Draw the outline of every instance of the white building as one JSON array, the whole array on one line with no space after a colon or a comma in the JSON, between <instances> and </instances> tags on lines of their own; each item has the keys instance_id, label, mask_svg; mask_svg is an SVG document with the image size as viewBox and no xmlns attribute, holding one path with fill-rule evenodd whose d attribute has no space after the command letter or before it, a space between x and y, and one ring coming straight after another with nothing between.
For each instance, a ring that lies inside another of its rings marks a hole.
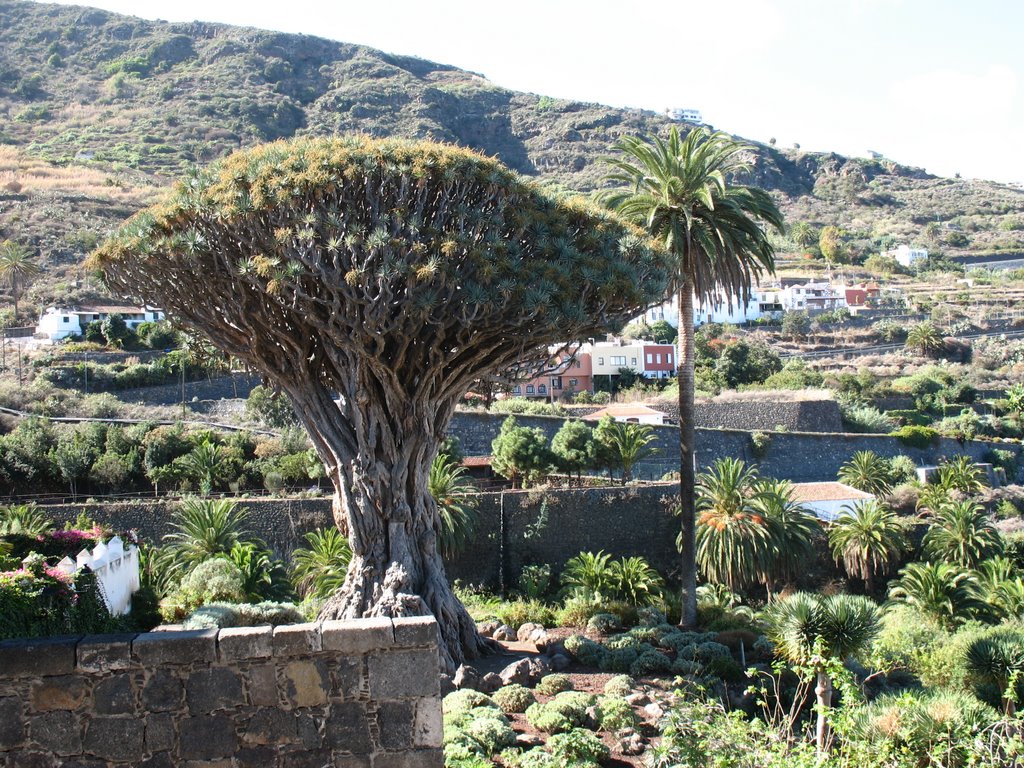
<instances>
[{"instance_id":1,"label":"white building","mask_svg":"<svg viewBox=\"0 0 1024 768\"><path fill-rule=\"evenodd\" d=\"M779 303L785 311L807 312L832 310L847 307L847 303L845 291L833 286L825 280L820 282L810 281L803 284L797 284L778 290L777 294Z\"/></svg>"},{"instance_id":2,"label":"white building","mask_svg":"<svg viewBox=\"0 0 1024 768\"><path fill-rule=\"evenodd\" d=\"M614 421L629 423L636 423L652 425L664 425L664 416L662 412L642 404L612 404L583 418L588 421L598 421L606 415L611 416Z\"/></svg>"},{"instance_id":3,"label":"white building","mask_svg":"<svg viewBox=\"0 0 1024 768\"><path fill-rule=\"evenodd\" d=\"M665 111L669 118L675 121L683 121L703 125L703 119L700 110L681 108L670 108Z\"/></svg>"},{"instance_id":4,"label":"white building","mask_svg":"<svg viewBox=\"0 0 1024 768\"><path fill-rule=\"evenodd\" d=\"M919 248L913 248L905 244L901 244L895 248L883 252L883 256L888 256L894 258L900 265L908 268L917 261L926 260L929 254L927 249Z\"/></svg>"},{"instance_id":5,"label":"white building","mask_svg":"<svg viewBox=\"0 0 1024 768\"><path fill-rule=\"evenodd\" d=\"M82 335L90 322L105 320L112 315L120 315L130 329L134 329L143 322L151 322L163 320L165 316L162 310L149 307L113 306L89 306L78 308L68 308L51 306L42 313L36 327L36 336L44 337L54 341L77 335Z\"/></svg>"},{"instance_id":6,"label":"white building","mask_svg":"<svg viewBox=\"0 0 1024 768\"><path fill-rule=\"evenodd\" d=\"M867 493L838 482L810 482L808 483L794 483L791 500L803 506L820 520L827 522L834 522L844 513L844 508L848 509L859 503L875 498L872 494Z\"/></svg>"},{"instance_id":7,"label":"white building","mask_svg":"<svg viewBox=\"0 0 1024 768\"><path fill-rule=\"evenodd\" d=\"M707 302L696 305L694 309L694 325L698 327L707 323L727 323L737 325L753 322L763 317L780 314L784 311L780 298L780 288L773 286L753 286L746 305L735 299L731 304L723 299L717 302ZM658 306L651 308L636 320L649 324L662 320L678 329L679 321L678 297L674 294L671 299Z\"/></svg>"}]
</instances>

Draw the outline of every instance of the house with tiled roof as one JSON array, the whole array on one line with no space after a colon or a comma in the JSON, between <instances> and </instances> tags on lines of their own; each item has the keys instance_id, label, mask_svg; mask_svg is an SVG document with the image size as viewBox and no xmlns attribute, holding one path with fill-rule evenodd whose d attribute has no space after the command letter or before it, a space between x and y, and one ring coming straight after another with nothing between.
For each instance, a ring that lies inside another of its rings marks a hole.
<instances>
[{"instance_id":1,"label":"house with tiled roof","mask_svg":"<svg viewBox=\"0 0 1024 768\"><path fill-rule=\"evenodd\" d=\"M664 413L642 404L630 404L613 404L585 416L584 420L598 421L606 415L611 416L615 421L657 425L664 425Z\"/></svg>"},{"instance_id":2,"label":"house with tiled roof","mask_svg":"<svg viewBox=\"0 0 1024 768\"><path fill-rule=\"evenodd\" d=\"M867 493L839 482L809 482L793 484L791 499L811 512L820 520L826 522L834 522L842 515L844 508L851 508L858 503L875 498L873 494Z\"/></svg>"}]
</instances>

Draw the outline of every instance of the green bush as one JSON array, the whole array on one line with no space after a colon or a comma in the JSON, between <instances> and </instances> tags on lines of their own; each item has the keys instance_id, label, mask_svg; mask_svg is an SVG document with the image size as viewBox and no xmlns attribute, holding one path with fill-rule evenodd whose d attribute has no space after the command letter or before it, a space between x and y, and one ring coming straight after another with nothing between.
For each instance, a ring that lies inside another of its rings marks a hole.
<instances>
[{"instance_id":1,"label":"green bush","mask_svg":"<svg viewBox=\"0 0 1024 768\"><path fill-rule=\"evenodd\" d=\"M550 403L518 397L512 397L494 402L489 409L491 413L521 415L540 415L563 416L567 415L566 408L556 403Z\"/></svg>"},{"instance_id":2,"label":"green bush","mask_svg":"<svg viewBox=\"0 0 1024 768\"><path fill-rule=\"evenodd\" d=\"M623 697L633 692L636 684L634 680L627 675L618 675L609 679L605 684L603 689L605 694L615 697Z\"/></svg>"},{"instance_id":3,"label":"green bush","mask_svg":"<svg viewBox=\"0 0 1024 768\"><path fill-rule=\"evenodd\" d=\"M526 623L534 623L549 627L555 625L555 613L551 607L537 600L515 600L503 604L496 609L497 618L503 623L513 628L517 628Z\"/></svg>"},{"instance_id":4,"label":"green bush","mask_svg":"<svg viewBox=\"0 0 1024 768\"><path fill-rule=\"evenodd\" d=\"M526 717L532 727L544 733L555 734L566 731L572 728L572 722L563 714L546 708L546 705L535 703L526 710Z\"/></svg>"},{"instance_id":5,"label":"green bush","mask_svg":"<svg viewBox=\"0 0 1024 768\"><path fill-rule=\"evenodd\" d=\"M647 650L640 654L630 667L629 673L634 677L643 677L667 672L671 669L672 661L664 654L655 650Z\"/></svg>"},{"instance_id":6,"label":"green bush","mask_svg":"<svg viewBox=\"0 0 1024 768\"><path fill-rule=\"evenodd\" d=\"M275 626L287 624L301 623L305 620L303 615L294 604L267 601L259 603L209 603L197 609L183 624L184 629L211 629L268 625Z\"/></svg>"},{"instance_id":7,"label":"green bush","mask_svg":"<svg viewBox=\"0 0 1024 768\"><path fill-rule=\"evenodd\" d=\"M520 684L511 684L503 687L493 694L493 700L505 714L525 712L528 707L537 702L533 692Z\"/></svg>"},{"instance_id":8,"label":"green bush","mask_svg":"<svg viewBox=\"0 0 1024 768\"><path fill-rule=\"evenodd\" d=\"M555 673L544 676L536 686L537 693L547 696L553 696L565 691L571 691L573 687L571 680L567 674Z\"/></svg>"},{"instance_id":9,"label":"green bush","mask_svg":"<svg viewBox=\"0 0 1024 768\"><path fill-rule=\"evenodd\" d=\"M613 614L607 613L599 613L590 617L586 626L587 630L606 635L618 631L622 628L622 623L619 617Z\"/></svg>"},{"instance_id":10,"label":"green bush","mask_svg":"<svg viewBox=\"0 0 1024 768\"><path fill-rule=\"evenodd\" d=\"M934 445L937 445L939 436L937 431L929 427L924 427L908 425L891 432L891 436L896 437L903 445L920 449L925 449Z\"/></svg>"},{"instance_id":11,"label":"green bush","mask_svg":"<svg viewBox=\"0 0 1024 768\"><path fill-rule=\"evenodd\" d=\"M547 747L559 764L567 766L583 766L595 764L607 759L610 755L610 749L594 734L584 729L576 728L568 732L556 735L548 740Z\"/></svg>"},{"instance_id":12,"label":"green bush","mask_svg":"<svg viewBox=\"0 0 1024 768\"><path fill-rule=\"evenodd\" d=\"M564 642L564 647L579 663L585 666L600 666L604 658L608 653L607 649L599 643L579 635L574 635L567 638Z\"/></svg>"},{"instance_id":13,"label":"green bush","mask_svg":"<svg viewBox=\"0 0 1024 768\"><path fill-rule=\"evenodd\" d=\"M197 609L207 604L217 602L240 603L246 601L243 586L244 580L241 571L235 564L221 557L214 557L198 564L183 578L179 586L164 602L161 607L161 613L167 621L178 621L193 613Z\"/></svg>"},{"instance_id":14,"label":"green bush","mask_svg":"<svg viewBox=\"0 0 1024 768\"><path fill-rule=\"evenodd\" d=\"M442 711L444 715L456 716L477 708L486 707L497 709L497 705L491 697L471 689L462 689L446 695L442 701Z\"/></svg>"},{"instance_id":15,"label":"green bush","mask_svg":"<svg viewBox=\"0 0 1024 768\"><path fill-rule=\"evenodd\" d=\"M598 704L600 715L600 730L612 732L627 728L636 727L637 720L632 708L628 702L620 696L607 696L599 697Z\"/></svg>"}]
</instances>

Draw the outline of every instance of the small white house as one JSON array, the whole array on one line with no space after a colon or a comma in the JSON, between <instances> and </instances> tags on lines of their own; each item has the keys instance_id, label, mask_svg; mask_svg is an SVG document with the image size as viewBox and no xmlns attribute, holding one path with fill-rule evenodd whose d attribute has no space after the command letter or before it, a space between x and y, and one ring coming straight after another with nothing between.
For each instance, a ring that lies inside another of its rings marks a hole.
<instances>
[{"instance_id":1,"label":"small white house","mask_svg":"<svg viewBox=\"0 0 1024 768\"><path fill-rule=\"evenodd\" d=\"M105 320L112 315L121 315L128 327L134 329L143 322L153 322L163 320L165 316L162 310L149 307L113 306L89 306L78 308L68 308L52 306L46 309L41 315L35 331L37 337L43 337L54 341L77 335L82 335L89 322Z\"/></svg>"},{"instance_id":2,"label":"small white house","mask_svg":"<svg viewBox=\"0 0 1024 768\"><path fill-rule=\"evenodd\" d=\"M613 420L620 422L659 425L664 425L664 413L657 410L641 404L614 404L583 417L589 421L598 421L606 415L611 416Z\"/></svg>"},{"instance_id":3,"label":"small white house","mask_svg":"<svg viewBox=\"0 0 1024 768\"><path fill-rule=\"evenodd\" d=\"M794 483L791 500L803 506L820 520L826 522L835 522L843 513L844 507L849 508L860 502L875 498L873 494L864 492L839 482L810 482L808 483Z\"/></svg>"},{"instance_id":4,"label":"small white house","mask_svg":"<svg viewBox=\"0 0 1024 768\"><path fill-rule=\"evenodd\" d=\"M885 251L883 255L894 258L900 265L908 268L917 261L926 260L929 254L928 249L918 248L913 248L905 244L901 244L895 248Z\"/></svg>"},{"instance_id":5,"label":"small white house","mask_svg":"<svg viewBox=\"0 0 1024 768\"><path fill-rule=\"evenodd\" d=\"M704 123L701 112L695 109L679 108L670 108L666 110L667 115L674 121L681 121L703 125Z\"/></svg>"}]
</instances>

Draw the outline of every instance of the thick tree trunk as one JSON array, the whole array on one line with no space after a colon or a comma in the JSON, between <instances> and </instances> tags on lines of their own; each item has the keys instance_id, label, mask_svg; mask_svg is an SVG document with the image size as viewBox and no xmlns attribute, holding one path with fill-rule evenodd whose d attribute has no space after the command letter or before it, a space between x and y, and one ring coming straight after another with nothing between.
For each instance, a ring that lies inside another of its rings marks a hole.
<instances>
[{"instance_id":1,"label":"thick tree trunk","mask_svg":"<svg viewBox=\"0 0 1024 768\"><path fill-rule=\"evenodd\" d=\"M816 746L819 756L824 754L828 742L829 732L827 717L832 701L832 682L826 671L818 671L817 676L817 684L815 688L818 708L816 730Z\"/></svg>"},{"instance_id":2,"label":"thick tree trunk","mask_svg":"<svg viewBox=\"0 0 1024 768\"><path fill-rule=\"evenodd\" d=\"M430 412L407 407L404 417L379 404L342 399L339 406L325 390L289 390L301 419L309 431L335 489L334 516L338 527L347 533L353 553L344 586L327 601L320 612L320 619L345 619L380 616L434 615L438 623L442 668L451 673L467 658L476 658L490 646L478 635L474 621L451 590L437 546L439 517L428 487L430 466L442 438L452 408L440 403Z\"/></svg>"},{"instance_id":3,"label":"thick tree trunk","mask_svg":"<svg viewBox=\"0 0 1024 768\"><path fill-rule=\"evenodd\" d=\"M697 624L695 537L695 433L693 420L695 389L694 381L695 347L693 315L693 295L689 280L683 279L678 291L679 317L677 360L679 395L678 401L680 438L681 568L681 626L692 630Z\"/></svg>"}]
</instances>

